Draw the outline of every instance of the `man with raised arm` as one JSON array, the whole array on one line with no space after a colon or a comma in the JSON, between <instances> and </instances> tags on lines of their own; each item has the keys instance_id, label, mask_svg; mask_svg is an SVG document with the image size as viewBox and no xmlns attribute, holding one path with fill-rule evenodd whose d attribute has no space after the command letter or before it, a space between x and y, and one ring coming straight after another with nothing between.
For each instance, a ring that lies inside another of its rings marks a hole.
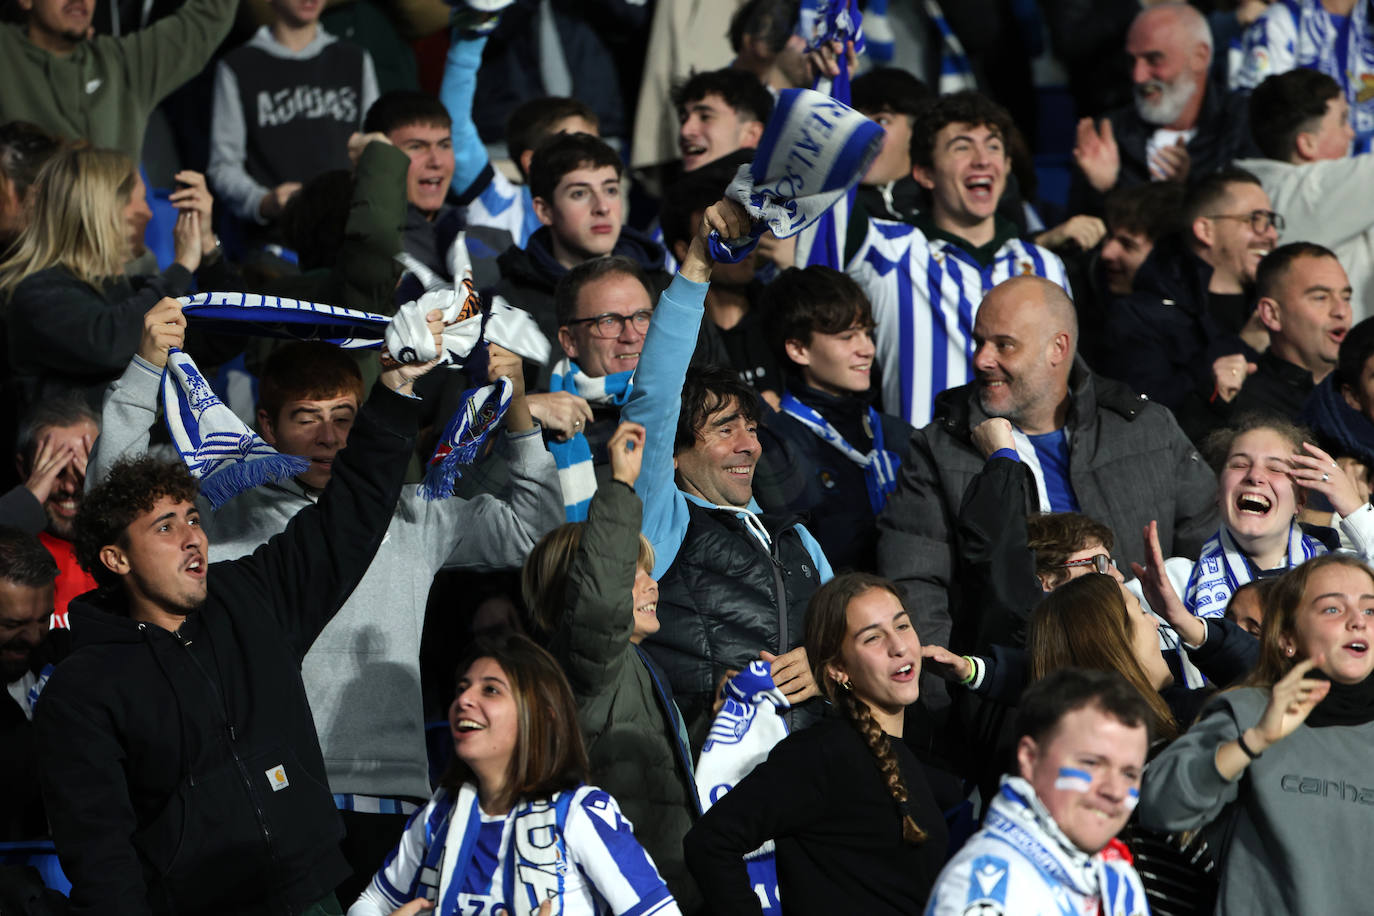
<instances>
[{"instance_id":1,"label":"man with raised arm","mask_svg":"<svg viewBox=\"0 0 1374 916\"><path fill-rule=\"evenodd\" d=\"M367 571L391 521L415 436L420 401L411 395L411 384L432 365L417 364L385 370L350 432L351 447L339 453L319 503L299 511L284 530L246 558L209 564L209 545L196 502L199 486L182 464L145 457L119 462L88 495L77 518L77 556L102 586L71 604L75 649L52 676L35 710L43 791L59 857L72 885L72 913L324 912L348 867L337 846L344 832L325 781L325 769L300 670L305 653ZM151 335L164 351L182 315L171 309ZM438 348L443 323L435 310L428 323Z\"/></svg>"},{"instance_id":2,"label":"man with raised arm","mask_svg":"<svg viewBox=\"0 0 1374 916\"><path fill-rule=\"evenodd\" d=\"M708 207L677 275L658 301L642 351L635 387L622 413L622 421L642 423L647 430L643 470L635 487L644 502L643 531L655 548L661 628L644 646L667 673L696 749L706 734L716 687L722 678L759 657L771 663L773 678L795 707L819 695L802 645L805 610L812 593L833 574L816 539L794 518L763 515L751 491L760 448L757 432L760 406L755 394L732 369L687 370L704 312L704 301L713 266L706 238L715 230L723 238L739 238L749 229L746 211L730 199ZM791 717L798 726L819 713L814 702Z\"/></svg>"}]
</instances>

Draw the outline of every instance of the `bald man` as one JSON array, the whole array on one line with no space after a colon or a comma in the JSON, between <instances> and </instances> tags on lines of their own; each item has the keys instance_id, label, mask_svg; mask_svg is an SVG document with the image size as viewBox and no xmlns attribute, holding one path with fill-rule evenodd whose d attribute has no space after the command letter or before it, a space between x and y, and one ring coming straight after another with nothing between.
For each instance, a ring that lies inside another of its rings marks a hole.
<instances>
[{"instance_id":1,"label":"bald man","mask_svg":"<svg viewBox=\"0 0 1374 916\"><path fill-rule=\"evenodd\" d=\"M974 383L945 391L936 399L934 421L915 433L896 488L879 520L878 571L899 583L923 643L947 645L951 625L950 608L958 608L960 584L956 560L955 520L967 484L988 460L1015 460L1025 466L1023 497L1028 511L1080 511L1108 525L1118 535L1113 554L1120 567L1145 557L1142 528L1157 518L1164 555L1196 557L1202 542L1216 531L1215 478L1166 409L1140 397L1121 384L1094 375L1076 355L1077 327L1073 306L1059 285L1028 275L1004 281L989 292L978 311L974 327ZM1008 419L1012 427L1009 436L994 436L978 426L994 416ZM938 701L938 688L926 699Z\"/></svg>"},{"instance_id":2,"label":"bald man","mask_svg":"<svg viewBox=\"0 0 1374 916\"><path fill-rule=\"evenodd\" d=\"M1151 6L1138 14L1129 30L1125 49L1132 61L1133 104L1111 111L1100 125L1088 117L1079 122L1074 156L1078 167L1069 212L1100 208L1102 195L1116 187L1132 186L1153 180L1179 180L1208 174L1237 158L1256 153L1249 134L1246 98L1208 80L1213 51L1211 33L1205 18L1188 3L1165 3Z\"/></svg>"}]
</instances>

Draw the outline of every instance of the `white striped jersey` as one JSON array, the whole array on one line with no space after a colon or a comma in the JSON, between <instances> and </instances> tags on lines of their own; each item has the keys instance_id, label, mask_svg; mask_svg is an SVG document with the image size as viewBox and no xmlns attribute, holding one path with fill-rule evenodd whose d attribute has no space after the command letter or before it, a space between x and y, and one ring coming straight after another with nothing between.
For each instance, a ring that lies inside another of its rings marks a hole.
<instances>
[{"instance_id":1,"label":"white striped jersey","mask_svg":"<svg viewBox=\"0 0 1374 916\"><path fill-rule=\"evenodd\" d=\"M878 362L883 370L883 408L918 428L930 423L935 396L948 388L961 386L973 380L973 330L975 315L984 295L999 283L1012 277L1031 274L1045 277L1070 291L1064 265L1055 254L1032 243L1011 238L1000 247L991 265L984 269L963 249L950 241L927 238L919 228L903 222L871 220L863 244L847 264L847 272L862 286L873 307Z\"/></svg>"},{"instance_id":2,"label":"white striped jersey","mask_svg":"<svg viewBox=\"0 0 1374 916\"><path fill-rule=\"evenodd\" d=\"M511 836L520 823L514 812L492 816L476 808L476 837L464 837L462 802L441 788L428 804L413 815L396 848L390 853L368 887L348 911L349 916L385 916L416 897L435 901L434 916L508 916L526 911L506 900L507 869L530 867L510 859L513 848L535 861L557 845L550 842L548 826L539 828L538 836ZM567 858L553 866L561 876L563 892L552 912L564 916L681 916L678 906L613 798L602 789L584 785L575 790L562 829ZM432 843L444 844L442 856L433 856ZM466 869L458 864L467 850Z\"/></svg>"}]
</instances>

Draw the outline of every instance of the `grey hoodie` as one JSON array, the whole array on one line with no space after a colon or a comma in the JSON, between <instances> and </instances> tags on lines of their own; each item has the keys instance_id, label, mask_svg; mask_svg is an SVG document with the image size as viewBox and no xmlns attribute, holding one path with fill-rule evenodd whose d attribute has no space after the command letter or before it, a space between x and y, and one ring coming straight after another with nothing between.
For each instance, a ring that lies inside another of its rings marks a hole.
<instances>
[{"instance_id":1,"label":"grey hoodie","mask_svg":"<svg viewBox=\"0 0 1374 916\"><path fill-rule=\"evenodd\" d=\"M413 484L403 488L393 519L368 571L346 603L313 644L304 660L302 672L332 792L424 799L430 796L418 662L426 602L435 573L442 568L485 570L518 568L539 538L565 520L556 467L537 430L502 438L512 476L507 500L487 495L426 501ZM292 517L319 496L292 480L258 487L237 496L213 514L202 505L202 518L210 540L213 561L245 556L284 529ZM150 428L157 419L160 371L137 357L106 394L101 437L90 462L88 487L100 482L117 459L147 452Z\"/></svg>"}]
</instances>

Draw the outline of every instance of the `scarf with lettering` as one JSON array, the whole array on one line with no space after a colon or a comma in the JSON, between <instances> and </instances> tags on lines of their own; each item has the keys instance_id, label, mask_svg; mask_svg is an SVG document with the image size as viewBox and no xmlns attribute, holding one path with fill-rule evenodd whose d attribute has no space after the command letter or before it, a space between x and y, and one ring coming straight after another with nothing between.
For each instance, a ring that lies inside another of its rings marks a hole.
<instances>
[{"instance_id":1,"label":"scarf with lettering","mask_svg":"<svg viewBox=\"0 0 1374 916\"><path fill-rule=\"evenodd\" d=\"M485 339L503 341L523 356L536 343L547 344L531 317L508 306L485 310L469 280L456 289L436 290L402 306L394 317L296 300L239 293L205 293L181 299L183 315L211 331L324 341L348 349L385 349L384 362L407 364L441 358L443 363L461 367ZM174 445L214 510L251 487L301 474L309 465L308 459L280 454L244 424L216 395L189 356L173 347L162 382L164 416ZM512 395L509 382L472 390L448 424L428 467L423 494L432 499L450 496L461 466L481 454L486 441L498 426ZM435 308L443 313L442 353L436 348L424 317Z\"/></svg>"},{"instance_id":2,"label":"scarf with lettering","mask_svg":"<svg viewBox=\"0 0 1374 916\"><path fill-rule=\"evenodd\" d=\"M703 811L709 808L765 760L773 747L787 735L787 727L781 713L791 707L790 703L773 682L769 663L755 659L742 671L729 680L723 688L724 704L713 721L697 762L695 773L698 793ZM751 886L764 890L767 902L763 909L765 916L781 916L778 892L774 843L771 839L745 857Z\"/></svg>"},{"instance_id":3,"label":"scarf with lettering","mask_svg":"<svg viewBox=\"0 0 1374 916\"><path fill-rule=\"evenodd\" d=\"M1216 534L1205 542L1188 582L1183 599L1186 608L1197 617L1221 618L1234 591L1253 579L1250 562L1236 543L1228 529L1223 525ZM1287 567L1294 567L1314 557L1327 553L1327 546L1304 533L1295 521L1290 525Z\"/></svg>"},{"instance_id":4,"label":"scarf with lettering","mask_svg":"<svg viewBox=\"0 0 1374 916\"><path fill-rule=\"evenodd\" d=\"M725 240L713 232L710 239L711 256L718 262L738 263L753 250L763 232L770 229L778 239L794 236L818 220L860 181L882 146L883 128L840 101L810 89L783 89L751 162L740 166L725 195L743 204L754 224L748 236Z\"/></svg>"}]
</instances>

